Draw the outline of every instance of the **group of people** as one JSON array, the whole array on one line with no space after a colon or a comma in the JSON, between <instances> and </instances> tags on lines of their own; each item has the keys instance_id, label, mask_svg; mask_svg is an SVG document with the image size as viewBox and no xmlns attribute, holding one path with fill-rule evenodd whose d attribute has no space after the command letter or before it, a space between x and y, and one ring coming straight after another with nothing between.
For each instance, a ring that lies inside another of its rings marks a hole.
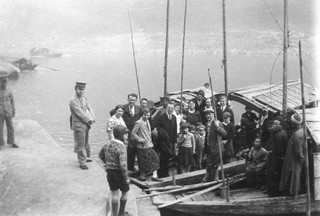
<instances>
[{"instance_id":1,"label":"group of people","mask_svg":"<svg viewBox=\"0 0 320 216\"><path fill-rule=\"evenodd\" d=\"M301 181L304 177L303 166L305 162L305 148L303 140L303 131L301 126L302 120L298 114L293 114L290 119L290 122L292 126L292 134L288 141L287 133L284 129L286 123L281 116L277 116L274 120L270 119L266 124L269 126L265 128L269 134L268 139L264 140L259 137L255 138L254 145L250 150L248 154L245 154L247 161L246 171L247 181L249 185L256 186L256 189L262 190L271 197L283 195L296 195L301 193L304 191L304 187Z\"/></svg>"},{"instance_id":2,"label":"group of people","mask_svg":"<svg viewBox=\"0 0 320 216\"><path fill-rule=\"evenodd\" d=\"M212 98L205 98L203 90L199 90L195 99L188 101L188 108L182 107L180 103L173 103L169 97L161 97L161 107L156 109L153 103L145 98L141 99L140 106L136 105L138 98L136 93L129 94L127 98L128 103L124 105L117 105L110 113L106 128L108 142L101 150L99 156L106 164L107 177L112 194L112 203L115 215L118 210L118 188L122 191L119 215L125 215L124 209L129 189L129 181L128 172L136 172L135 161L137 156L140 175L139 180L144 181L149 177L154 181L162 181L162 177L168 177L170 165L178 166L178 172L183 173L199 169L206 168L206 174L202 182L218 180L218 167L220 163L220 151L223 156L223 163L228 163L232 157L240 156L247 149L248 153L243 155L247 158L247 176L249 184L254 184L262 188L267 188L267 193L271 196L275 196L284 191L290 194L298 194L301 190L300 178L304 157L301 139L302 133L298 126L301 122L301 118L297 115L292 116L291 121L297 124L297 128L287 145L287 136L283 128L284 123L280 116L275 119L265 113L259 119L250 107L246 107L239 124L235 126L233 110L228 104L226 96L222 95L218 101L218 106L214 107L211 102ZM81 169L88 169L86 163L91 161L90 156L90 149L88 141L90 127L96 121L93 112L87 100L83 95L86 83L77 82L75 86L75 96L71 98L69 105L71 112L70 123L74 133L75 147L78 157L79 164ZM258 125L263 129L258 130Z\"/></svg>"}]
</instances>

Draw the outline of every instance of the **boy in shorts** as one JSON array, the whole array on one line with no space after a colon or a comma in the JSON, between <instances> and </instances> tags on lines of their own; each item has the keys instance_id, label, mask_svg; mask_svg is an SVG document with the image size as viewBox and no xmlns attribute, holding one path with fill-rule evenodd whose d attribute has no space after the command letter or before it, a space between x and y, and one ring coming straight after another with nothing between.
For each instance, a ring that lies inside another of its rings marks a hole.
<instances>
[{"instance_id":1,"label":"boy in shorts","mask_svg":"<svg viewBox=\"0 0 320 216\"><path fill-rule=\"evenodd\" d=\"M99 154L100 159L106 164L107 179L108 181L112 196L112 216L130 216L129 212L125 212L125 208L128 196L129 186L130 181L128 176L127 157L127 152L125 143L127 143L128 139L128 134L129 130L125 126L121 125L116 125L113 130L114 138L107 144L102 148ZM118 210L119 202L118 204L119 196L119 188L122 193L120 200L120 204L119 215Z\"/></svg>"}]
</instances>

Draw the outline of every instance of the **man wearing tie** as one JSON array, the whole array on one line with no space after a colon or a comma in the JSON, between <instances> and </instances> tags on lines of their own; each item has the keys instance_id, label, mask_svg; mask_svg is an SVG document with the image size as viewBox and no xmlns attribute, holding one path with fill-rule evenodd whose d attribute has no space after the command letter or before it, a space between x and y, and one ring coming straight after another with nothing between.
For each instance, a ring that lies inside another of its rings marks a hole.
<instances>
[{"instance_id":1,"label":"man wearing tie","mask_svg":"<svg viewBox=\"0 0 320 216\"><path fill-rule=\"evenodd\" d=\"M142 114L142 110L139 106L135 105L137 101L138 96L134 93L130 93L132 94L129 94L127 100L128 100L128 104L124 105L124 112L122 117L127 127L130 131L132 131L137 120L138 121L139 120ZM128 160L127 159L128 166L128 170L135 172L136 170L134 167L135 160L136 154L136 143L135 141L131 139L130 132L129 133L128 146L127 150L127 154Z\"/></svg>"},{"instance_id":2,"label":"man wearing tie","mask_svg":"<svg viewBox=\"0 0 320 216\"><path fill-rule=\"evenodd\" d=\"M234 123L234 115L233 111L228 105L227 101L227 97L223 95L224 96L221 96L219 100L220 104L220 105L217 109L217 119L221 122L223 122L223 113L227 112L231 114L230 121L233 125Z\"/></svg>"},{"instance_id":3,"label":"man wearing tie","mask_svg":"<svg viewBox=\"0 0 320 216\"><path fill-rule=\"evenodd\" d=\"M88 169L85 163L88 162L93 162L90 158L89 131L92 125L95 121L94 114L88 102L86 97L83 96L85 89L86 83L80 82L76 82L75 89L75 95L70 99L69 106L71 112L70 121L70 126L74 133L75 146L74 150L77 154L80 168L84 170Z\"/></svg>"},{"instance_id":4,"label":"man wearing tie","mask_svg":"<svg viewBox=\"0 0 320 216\"><path fill-rule=\"evenodd\" d=\"M167 134L169 138L170 143L166 143L168 151L164 151L160 153L160 168L158 171L158 175L160 178L169 176L169 161L170 157L173 153L173 149L174 147L177 143L177 123L176 118L173 114L174 108L174 104L171 102L167 105L166 112L159 117L159 122L158 120L157 126L163 128Z\"/></svg>"}]
</instances>

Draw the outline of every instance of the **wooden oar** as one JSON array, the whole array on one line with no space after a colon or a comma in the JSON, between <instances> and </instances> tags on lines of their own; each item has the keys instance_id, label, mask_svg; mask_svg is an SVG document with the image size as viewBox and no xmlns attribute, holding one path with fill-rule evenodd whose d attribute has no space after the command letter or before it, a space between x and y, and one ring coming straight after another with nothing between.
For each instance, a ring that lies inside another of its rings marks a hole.
<instances>
[{"instance_id":1,"label":"wooden oar","mask_svg":"<svg viewBox=\"0 0 320 216\"><path fill-rule=\"evenodd\" d=\"M171 186L161 187L157 187L145 189L143 189L144 192L155 191L167 191L175 189L182 188L183 186L178 185L174 186L170 185Z\"/></svg>"},{"instance_id":2,"label":"wooden oar","mask_svg":"<svg viewBox=\"0 0 320 216\"><path fill-rule=\"evenodd\" d=\"M52 68L45 66L36 64L40 67L41 67L49 69L53 71L59 71L59 69Z\"/></svg>"},{"instance_id":3,"label":"wooden oar","mask_svg":"<svg viewBox=\"0 0 320 216\"><path fill-rule=\"evenodd\" d=\"M143 198L156 196L164 194L172 193L181 192L189 190L199 189L200 188L207 187L218 184L219 183L224 182L221 180L216 181L203 183L199 183L197 184L187 185L187 186L175 189L166 191L164 191L157 193L148 194L137 197L136 199L140 199ZM242 178L245 174L239 174L229 179L229 180L234 182L230 183L231 184L235 182L239 182L236 180L241 180Z\"/></svg>"},{"instance_id":4,"label":"wooden oar","mask_svg":"<svg viewBox=\"0 0 320 216\"><path fill-rule=\"evenodd\" d=\"M220 188L223 184L224 183L219 183L221 184L215 185L213 186L203 190L199 191L195 193L178 199L173 201L168 202L157 207L160 208L158 209L162 208L176 204L188 199L192 198L192 197L206 193L214 190Z\"/></svg>"}]
</instances>

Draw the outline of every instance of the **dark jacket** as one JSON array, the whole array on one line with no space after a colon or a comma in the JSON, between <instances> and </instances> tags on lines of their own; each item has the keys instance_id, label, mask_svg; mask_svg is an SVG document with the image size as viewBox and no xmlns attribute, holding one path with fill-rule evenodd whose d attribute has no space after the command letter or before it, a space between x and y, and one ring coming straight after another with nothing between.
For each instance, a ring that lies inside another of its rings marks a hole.
<instances>
[{"instance_id":1,"label":"dark jacket","mask_svg":"<svg viewBox=\"0 0 320 216\"><path fill-rule=\"evenodd\" d=\"M222 122L223 122L223 113L228 112L231 114L230 121L233 125L234 123L234 115L233 111L230 107L226 106L226 108L222 111L220 107L221 106L217 107L217 119Z\"/></svg>"},{"instance_id":2,"label":"dark jacket","mask_svg":"<svg viewBox=\"0 0 320 216\"><path fill-rule=\"evenodd\" d=\"M166 132L169 135L170 139L170 143L173 144L177 143L177 123L176 118L172 113L172 119L170 120L169 121L168 116L166 112L159 117L156 127L162 127Z\"/></svg>"},{"instance_id":3,"label":"dark jacket","mask_svg":"<svg viewBox=\"0 0 320 216\"><path fill-rule=\"evenodd\" d=\"M141 110L140 106L135 105L134 108L135 113L134 113L133 117L130 115L129 104L125 104L127 105L124 105L124 112L122 117L124 121L126 124L127 128L131 131L132 131L136 122L137 121L139 120L142 114L142 108Z\"/></svg>"}]
</instances>

